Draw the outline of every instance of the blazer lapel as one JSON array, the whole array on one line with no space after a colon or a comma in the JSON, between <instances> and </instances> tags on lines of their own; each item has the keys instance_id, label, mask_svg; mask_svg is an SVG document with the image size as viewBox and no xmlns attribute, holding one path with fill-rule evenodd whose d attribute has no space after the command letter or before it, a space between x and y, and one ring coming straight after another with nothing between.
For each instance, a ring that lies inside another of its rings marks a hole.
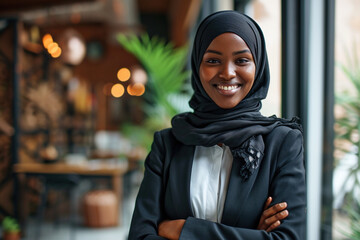
<instances>
[{"instance_id":1,"label":"blazer lapel","mask_svg":"<svg viewBox=\"0 0 360 240\"><path fill-rule=\"evenodd\" d=\"M242 214L242 210L246 204L245 204L248 199L249 194L252 188L256 178L259 169L257 169L247 181L243 182L243 181L239 174L240 170L240 161L233 161L229 184L228 187L227 194L224 206L223 214L221 222L224 224L234 226L238 225L239 218Z\"/></svg>"},{"instance_id":2,"label":"blazer lapel","mask_svg":"<svg viewBox=\"0 0 360 240\"><path fill-rule=\"evenodd\" d=\"M172 201L168 204L173 205L174 217L181 218L185 219L189 216L193 216L193 212L191 207L190 198L190 188L191 172L192 166L195 147L193 146L180 145L174 153L171 162L169 172L169 177L166 197L167 201Z\"/></svg>"}]
</instances>

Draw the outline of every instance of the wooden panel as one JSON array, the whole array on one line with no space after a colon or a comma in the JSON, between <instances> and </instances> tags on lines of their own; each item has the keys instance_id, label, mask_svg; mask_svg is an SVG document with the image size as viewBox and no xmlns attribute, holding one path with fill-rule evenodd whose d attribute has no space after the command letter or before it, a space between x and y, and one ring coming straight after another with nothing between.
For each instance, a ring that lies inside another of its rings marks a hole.
<instances>
[{"instance_id":1,"label":"wooden panel","mask_svg":"<svg viewBox=\"0 0 360 240\"><path fill-rule=\"evenodd\" d=\"M43 8L60 5L72 4L82 2L92 2L96 0L1 0L0 3L0 13L12 12L16 12L35 9L39 8Z\"/></svg>"},{"instance_id":2,"label":"wooden panel","mask_svg":"<svg viewBox=\"0 0 360 240\"><path fill-rule=\"evenodd\" d=\"M175 46L181 46L187 43L189 36L189 32L191 28L194 24L198 15L201 5L201 0L172 0L170 7L169 12L171 27L170 29L171 33L171 40L174 42Z\"/></svg>"},{"instance_id":3,"label":"wooden panel","mask_svg":"<svg viewBox=\"0 0 360 240\"><path fill-rule=\"evenodd\" d=\"M92 161L90 160L85 163L80 165L72 165L64 163L45 164L39 163L20 163L14 165L14 171L17 173L27 173L50 174L69 174L92 175L116 175L114 176L122 175L127 172L127 165L122 164L117 162L109 162L105 160L100 162L98 161Z\"/></svg>"},{"instance_id":4,"label":"wooden panel","mask_svg":"<svg viewBox=\"0 0 360 240\"><path fill-rule=\"evenodd\" d=\"M14 58L13 54L14 46L14 39L15 23L10 23L5 29L0 32L0 120L3 124L0 124L0 197L0 222L4 215L14 215L13 208L14 208L12 196L13 196L13 187L11 161L11 136L12 132L7 132L7 127L11 128L11 124L13 120L12 110L13 106L13 86L12 82L13 74L12 70Z\"/></svg>"},{"instance_id":5,"label":"wooden panel","mask_svg":"<svg viewBox=\"0 0 360 240\"><path fill-rule=\"evenodd\" d=\"M138 0L137 2L139 11L145 13L167 13L168 11L171 0Z\"/></svg>"}]
</instances>

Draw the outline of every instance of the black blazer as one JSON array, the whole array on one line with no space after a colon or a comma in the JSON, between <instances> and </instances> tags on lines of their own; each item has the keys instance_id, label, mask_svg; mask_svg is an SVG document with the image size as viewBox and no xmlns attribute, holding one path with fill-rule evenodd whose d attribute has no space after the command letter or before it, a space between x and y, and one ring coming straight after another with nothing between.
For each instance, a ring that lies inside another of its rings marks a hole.
<instances>
[{"instance_id":1,"label":"black blazer","mask_svg":"<svg viewBox=\"0 0 360 240\"><path fill-rule=\"evenodd\" d=\"M180 238L193 240L200 239L236 239L243 240L279 239L300 240L305 239L306 214L306 198L305 173L303 159L303 141L301 132L287 127L277 127L270 134L263 136L265 145L264 156L259 167L247 181L243 182L239 175L240 165L238 161L233 162L221 223L194 218L190 202L190 181L192 164L195 147L185 145L177 141L169 128L155 133L154 140L151 151L145 161L145 174L138 195L129 234L129 239L165 239L157 235L158 224L165 219L186 219ZM283 221L279 227L269 233L262 230L256 230L266 200L269 195L273 198L273 204L286 201L288 205L289 216Z\"/></svg>"}]
</instances>

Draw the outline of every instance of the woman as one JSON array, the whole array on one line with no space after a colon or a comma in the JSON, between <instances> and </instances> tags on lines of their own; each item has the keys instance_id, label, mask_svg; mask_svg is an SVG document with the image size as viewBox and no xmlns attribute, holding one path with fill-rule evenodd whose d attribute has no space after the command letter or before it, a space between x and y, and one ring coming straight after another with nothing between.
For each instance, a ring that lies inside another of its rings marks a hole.
<instances>
[{"instance_id":1,"label":"woman","mask_svg":"<svg viewBox=\"0 0 360 240\"><path fill-rule=\"evenodd\" d=\"M300 125L293 121L271 117L265 117L260 114L261 100L266 97L269 84L269 70L264 38L261 29L251 18L233 11L221 11L208 16L200 25L194 40L192 55L192 85L194 92L189 104L195 112L179 114L172 119L172 128L155 133L152 149L145 162L145 174L137 199L130 230L129 239L283 239L299 240L305 238L306 197L302 134ZM278 204L269 207L271 201Z\"/></svg>"}]
</instances>

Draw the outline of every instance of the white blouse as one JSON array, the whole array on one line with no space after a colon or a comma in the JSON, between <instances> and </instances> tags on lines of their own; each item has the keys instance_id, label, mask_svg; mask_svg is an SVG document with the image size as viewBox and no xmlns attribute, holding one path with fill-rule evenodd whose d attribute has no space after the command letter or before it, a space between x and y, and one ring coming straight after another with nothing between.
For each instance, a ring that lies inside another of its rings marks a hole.
<instances>
[{"instance_id":1,"label":"white blouse","mask_svg":"<svg viewBox=\"0 0 360 240\"><path fill-rule=\"evenodd\" d=\"M196 218L208 220L215 222L221 222L222 215L227 191L229 180L233 159L229 146L222 145L222 147L217 145L210 147L196 146L191 174L190 193L190 197L193 213Z\"/></svg>"}]
</instances>

